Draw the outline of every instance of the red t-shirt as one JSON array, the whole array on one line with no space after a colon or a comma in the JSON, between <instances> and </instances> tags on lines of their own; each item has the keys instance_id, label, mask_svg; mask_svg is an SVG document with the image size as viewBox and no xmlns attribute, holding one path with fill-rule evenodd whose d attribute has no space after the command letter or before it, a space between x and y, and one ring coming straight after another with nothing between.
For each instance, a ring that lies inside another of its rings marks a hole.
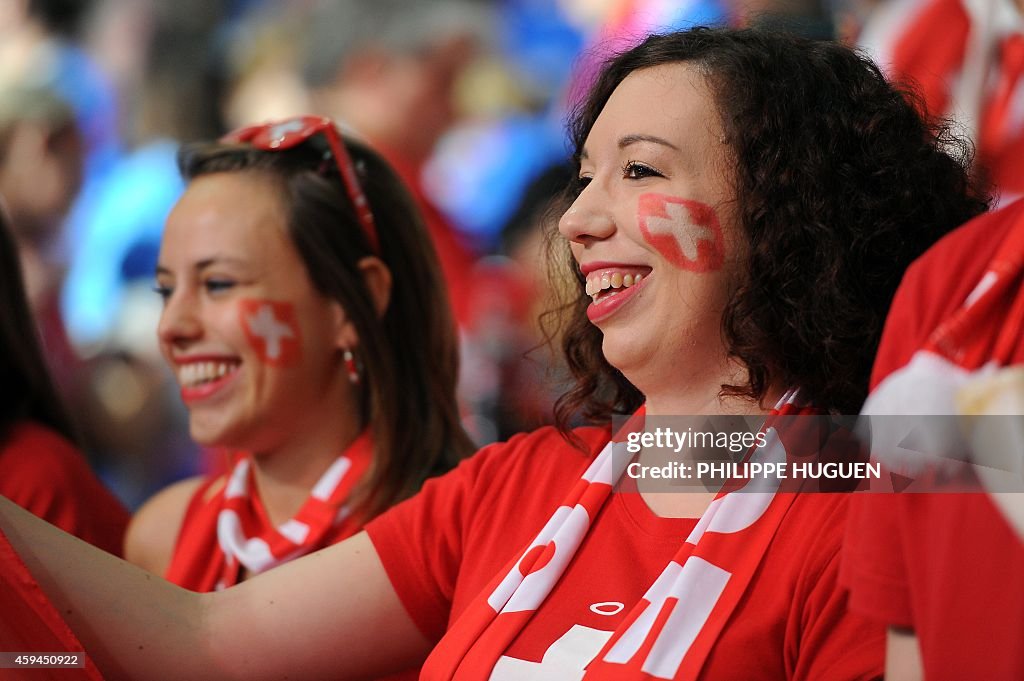
<instances>
[{"instance_id":1,"label":"red t-shirt","mask_svg":"<svg viewBox=\"0 0 1024 681\"><path fill-rule=\"evenodd\" d=\"M591 452L587 455L566 443L555 429L546 428L485 449L442 478L427 482L422 492L369 524L367 529L393 585L415 623L431 641L439 641L449 627L497 574L525 549L610 437L607 428L577 430ZM711 653L701 678L708 681L722 679L868 679L882 676L883 629L846 612L845 594L836 585L839 550L847 504L845 496L820 494L799 496L774 538L749 588ZM602 510L565 574L501 659L490 678L498 680L577 678L675 554L697 520L656 517L637 493L615 492ZM432 655L447 655L443 642Z\"/></svg>"},{"instance_id":2,"label":"red t-shirt","mask_svg":"<svg viewBox=\"0 0 1024 681\"><path fill-rule=\"evenodd\" d=\"M1024 545L987 494L946 494L859 495L851 509L842 578L851 586L851 608L888 624L913 629L919 640L926 679L961 679L1015 680L1024 678ZM1014 224L1024 219L1024 201L1019 201L1001 211L981 216L943 239L909 269L893 303L873 373L872 387L906 364L942 321L961 306L983 275L987 265ZM1022 338L1012 362L1024 363L1024 342Z\"/></svg>"},{"instance_id":3,"label":"red t-shirt","mask_svg":"<svg viewBox=\"0 0 1024 681\"><path fill-rule=\"evenodd\" d=\"M26 421L15 424L0 445L0 493L37 516L102 549L119 556L123 555L123 539L129 516L125 508L96 477L79 451L59 434L37 423Z\"/></svg>"}]
</instances>

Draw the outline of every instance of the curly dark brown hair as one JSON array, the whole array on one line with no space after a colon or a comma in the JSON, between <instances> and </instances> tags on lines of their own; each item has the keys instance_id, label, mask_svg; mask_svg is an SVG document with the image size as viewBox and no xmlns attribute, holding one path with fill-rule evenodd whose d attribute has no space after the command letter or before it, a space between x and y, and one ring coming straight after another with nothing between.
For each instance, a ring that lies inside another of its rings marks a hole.
<instances>
[{"instance_id":1,"label":"curly dark brown hair","mask_svg":"<svg viewBox=\"0 0 1024 681\"><path fill-rule=\"evenodd\" d=\"M943 235L989 207L988 193L973 182L968 172L972 148L951 133L946 122L921 120L915 93L890 85L873 62L844 45L761 31L699 28L682 32L650 36L638 46L609 60L591 91L569 120L577 161L592 127L615 88L633 71L665 64L692 63L704 76L719 110L735 170L733 176L739 219L749 247L744 277L723 313L722 332L728 353L749 370L746 385L722 385L723 393L762 401L771 388L799 387L805 400L832 413L857 413L866 397L870 370L890 301L906 267ZM564 430L575 413L596 420L638 409L645 396L602 357L602 333L587 320L582 278L563 241L562 251L579 283L562 309L569 314L562 345L576 385L556 404L556 420Z\"/></svg>"}]
</instances>

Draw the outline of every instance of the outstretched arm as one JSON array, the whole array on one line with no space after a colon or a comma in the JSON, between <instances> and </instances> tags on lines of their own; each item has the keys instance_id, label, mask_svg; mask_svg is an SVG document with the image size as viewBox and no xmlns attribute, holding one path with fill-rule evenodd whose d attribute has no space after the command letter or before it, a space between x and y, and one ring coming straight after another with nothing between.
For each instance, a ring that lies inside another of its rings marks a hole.
<instances>
[{"instance_id":1,"label":"outstretched arm","mask_svg":"<svg viewBox=\"0 0 1024 681\"><path fill-rule=\"evenodd\" d=\"M285 565L224 592L206 595L189 592L86 544L40 520L0 496L0 526L37 581L87 649L89 655L108 679L282 679L361 678L400 670L423 659L430 646L401 605L365 532L347 541Z\"/></svg>"}]
</instances>

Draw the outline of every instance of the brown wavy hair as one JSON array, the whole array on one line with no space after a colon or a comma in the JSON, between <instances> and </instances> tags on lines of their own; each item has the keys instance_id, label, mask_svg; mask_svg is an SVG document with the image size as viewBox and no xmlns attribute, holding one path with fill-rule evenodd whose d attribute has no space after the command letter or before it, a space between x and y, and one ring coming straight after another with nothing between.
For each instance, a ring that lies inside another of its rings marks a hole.
<instances>
[{"instance_id":1,"label":"brown wavy hair","mask_svg":"<svg viewBox=\"0 0 1024 681\"><path fill-rule=\"evenodd\" d=\"M223 172L261 172L279 181L288 211L288 231L318 292L339 302L356 327L360 343L353 351L364 369L361 391L361 424L372 428L375 451L368 477L354 496L354 509L366 520L416 492L427 477L443 473L475 449L460 421L455 395L458 366L455 326L436 252L412 197L391 167L371 148L348 138L344 141L375 219L380 245L380 257L392 273L392 287L386 312L379 319L357 263L373 253L333 162L324 158L328 151L323 135L318 135L298 146L284 151L262 151L245 144L210 143L187 145L179 152L179 166L186 181L208 174Z\"/></svg>"},{"instance_id":2,"label":"brown wavy hair","mask_svg":"<svg viewBox=\"0 0 1024 681\"><path fill-rule=\"evenodd\" d=\"M799 388L805 400L832 413L857 413L866 397L870 370L890 303L906 267L944 234L988 208L989 196L967 173L973 149L952 133L944 120L923 120L915 108L919 99L913 92L889 84L872 61L844 45L761 31L699 28L649 37L634 48L609 60L587 97L573 113L569 125L577 163L588 134L613 91L631 72L664 64L691 63L702 73L715 99L735 169L733 180L741 229L748 245L745 274L724 310L721 331L729 355L745 365L749 378L745 385L722 385L723 394L745 396L761 402L771 387ZM596 421L638 409L645 397L601 355L602 333L588 321L582 278L563 241L558 258L579 283L561 307L567 319L562 346L576 384L556 404L556 420L564 431L575 413Z\"/></svg>"}]
</instances>

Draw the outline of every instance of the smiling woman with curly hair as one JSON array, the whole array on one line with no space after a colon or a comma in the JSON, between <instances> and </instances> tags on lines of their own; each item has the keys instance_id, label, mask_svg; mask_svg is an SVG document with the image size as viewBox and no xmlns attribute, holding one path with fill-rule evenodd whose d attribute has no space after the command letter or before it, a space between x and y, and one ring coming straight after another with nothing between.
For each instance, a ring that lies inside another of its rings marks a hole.
<instances>
[{"instance_id":1,"label":"smiling woman with curly hair","mask_svg":"<svg viewBox=\"0 0 1024 681\"><path fill-rule=\"evenodd\" d=\"M922 121L915 92L894 88L869 59L835 43L784 39L761 32L699 29L686 33L650 37L638 47L611 62L571 121L571 135L577 159L599 114L618 85L633 71L686 61L702 74L717 105L734 182L737 218L747 245L744 272L725 308L720 329L730 355L747 367L748 380L722 388L726 392L763 400L773 384L799 386L806 400L832 413L856 414L866 397L870 370L888 307L906 267L940 237L989 207L985 189L973 185L966 171L972 151L968 143L952 134L945 120ZM598 421L613 413L632 414L644 401L644 395L607 361L601 349L603 333L585 317L590 298L575 292L563 347L578 384L560 401L558 412L563 424L579 409Z\"/></svg>"}]
</instances>

